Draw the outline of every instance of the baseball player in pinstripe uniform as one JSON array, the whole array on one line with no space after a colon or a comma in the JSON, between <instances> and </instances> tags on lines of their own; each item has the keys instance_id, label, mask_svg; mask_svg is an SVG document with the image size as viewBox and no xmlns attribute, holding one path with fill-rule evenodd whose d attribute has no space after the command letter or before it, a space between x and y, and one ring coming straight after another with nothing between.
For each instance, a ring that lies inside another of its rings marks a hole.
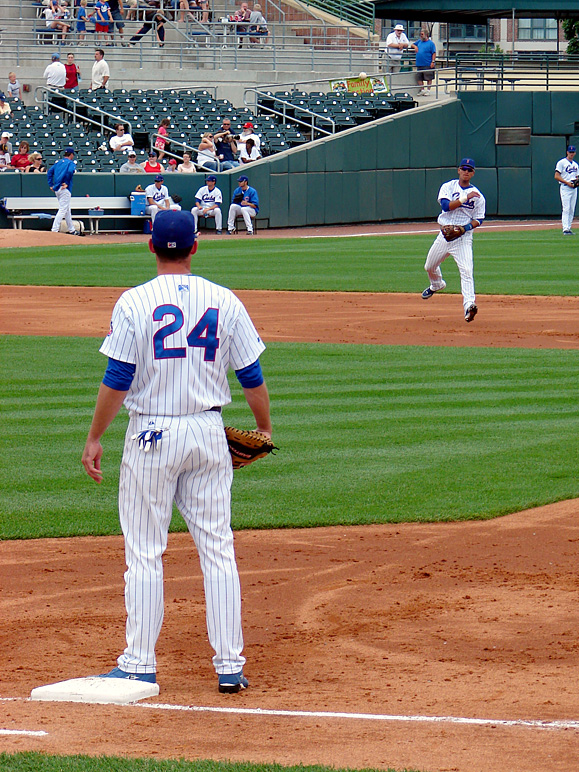
<instances>
[{"instance_id":1,"label":"baseball player in pinstripe uniform","mask_svg":"<svg viewBox=\"0 0 579 772\"><path fill-rule=\"evenodd\" d=\"M231 401L226 371L234 369L259 430L271 437L269 398L258 358L265 348L244 306L231 291L190 273L191 257L197 249L195 221L190 211L166 211L158 213L149 246L156 255L158 277L121 295L113 311L110 332L99 350L109 359L82 458L87 474L99 484L102 480L100 440L124 402L130 417L124 448L119 487L119 510L126 552L125 599L127 613L126 648L117 661L118 667L103 676L156 682L155 646L163 621L163 579L162 556L166 548L173 501L177 505L197 546L204 579L208 636L215 653L213 660L221 692L237 692L249 685L243 671L240 585L230 524L230 493L233 471L221 415L221 407Z\"/></svg>"},{"instance_id":2,"label":"baseball player in pinstripe uniform","mask_svg":"<svg viewBox=\"0 0 579 772\"><path fill-rule=\"evenodd\" d=\"M449 254L453 257L459 270L465 318L465 322L472 322L478 310L475 301L473 270L473 230L481 225L484 219L486 202L484 196L471 182L475 169L474 159L462 158L458 170L458 178L444 183L439 190L438 198L442 211L438 218L439 225L459 225L464 227L466 232L454 241L448 242L440 232L430 249L424 266L430 280L430 285L422 293L422 299L429 299L438 291L446 288L440 266Z\"/></svg>"},{"instance_id":3,"label":"baseball player in pinstripe uniform","mask_svg":"<svg viewBox=\"0 0 579 772\"><path fill-rule=\"evenodd\" d=\"M574 186L579 176L579 166L575 160L576 151L576 147L569 145L567 149L566 157L557 162L554 176L560 185L560 194L562 205L562 229L564 235L574 235L572 229L572 224L575 212L577 197L577 187Z\"/></svg>"}]
</instances>

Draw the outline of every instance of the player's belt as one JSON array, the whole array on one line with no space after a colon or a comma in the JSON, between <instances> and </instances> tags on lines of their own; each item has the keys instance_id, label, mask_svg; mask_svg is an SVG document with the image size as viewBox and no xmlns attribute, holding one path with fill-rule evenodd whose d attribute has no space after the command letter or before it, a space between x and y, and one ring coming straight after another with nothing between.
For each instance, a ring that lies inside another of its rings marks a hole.
<instances>
[{"instance_id":1,"label":"player's belt","mask_svg":"<svg viewBox=\"0 0 579 772\"><path fill-rule=\"evenodd\" d=\"M214 411L212 412L217 412L221 413L222 411L222 410L221 406L213 406L205 411L205 412L209 412Z\"/></svg>"}]
</instances>

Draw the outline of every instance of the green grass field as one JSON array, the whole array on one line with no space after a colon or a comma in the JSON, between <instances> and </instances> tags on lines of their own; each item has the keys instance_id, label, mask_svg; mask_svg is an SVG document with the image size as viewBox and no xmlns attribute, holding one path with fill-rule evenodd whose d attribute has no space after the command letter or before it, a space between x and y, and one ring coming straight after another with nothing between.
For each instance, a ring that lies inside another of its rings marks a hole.
<instances>
[{"instance_id":1,"label":"green grass field","mask_svg":"<svg viewBox=\"0 0 579 772\"><path fill-rule=\"evenodd\" d=\"M412 292L421 291L425 285L424 261L433 239L432 235L392 236L325 239L253 239L250 244L241 236L203 243L193 261L193 271L213 281L235 289L270 289L274 290ZM537 294L573 295L578 293L577 260L573 239L564 239L557 230L508 233L484 232L484 226L475 237L475 280L479 294ZM48 247L41 249L0 249L0 284L84 286L132 286L146 281L154 275L154 259L145 244ZM459 292L458 271L450 259L443 270L448 284L447 292Z\"/></svg>"}]
</instances>

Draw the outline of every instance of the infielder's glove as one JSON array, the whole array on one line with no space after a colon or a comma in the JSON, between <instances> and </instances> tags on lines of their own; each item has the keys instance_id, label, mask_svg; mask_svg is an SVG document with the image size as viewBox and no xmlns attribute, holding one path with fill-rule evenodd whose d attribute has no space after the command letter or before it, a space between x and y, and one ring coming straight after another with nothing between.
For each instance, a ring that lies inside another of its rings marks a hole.
<instances>
[{"instance_id":1,"label":"infielder's glove","mask_svg":"<svg viewBox=\"0 0 579 772\"><path fill-rule=\"evenodd\" d=\"M576 179L572 180L572 184L573 188L575 188L579 187L579 178L574 178Z\"/></svg>"},{"instance_id":2,"label":"infielder's glove","mask_svg":"<svg viewBox=\"0 0 579 772\"><path fill-rule=\"evenodd\" d=\"M464 227L460 225L444 225L441 229L442 234L447 242L453 241L461 237L466 232Z\"/></svg>"},{"instance_id":3,"label":"infielder's glove","mask_svg":"<svg viewBox=\"0 0 579 772\"><path fill-rule=\"evenodd\" d=\"M278 449L268 437L260 431L254 430L247 431L228 426L226 426L225 431L234 470L248 465L259 459L264 457L274 450Z\"/></svg>"}]
</instances>

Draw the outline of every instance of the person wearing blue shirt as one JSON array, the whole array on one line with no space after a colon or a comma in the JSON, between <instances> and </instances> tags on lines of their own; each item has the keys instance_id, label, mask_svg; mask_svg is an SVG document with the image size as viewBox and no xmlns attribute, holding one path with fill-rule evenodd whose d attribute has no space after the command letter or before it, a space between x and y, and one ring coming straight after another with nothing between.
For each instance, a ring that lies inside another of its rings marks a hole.
<instances>
[{"instance_id":1,"label":"person wearing blue shirt","mask_svg":"<svg viewBox=\"0 0 579 772\"><path fill-rule=\"evenodd\" d=\"M76 170L76 165L73 159L75 152L72 147L68 147L64 152L63 157L48 169L47 178L48 185L55 194L58 202L59 208L54 220L51 231L55 233L59 233L62 220L64 219L68 228L68 233L72 235L82 235L75 228L72 220L71 207L73 177Z\"/></svg>"},{"instance_id":2,"label":"person wearing blue shirt","mask_svg":"<svg viewBox=\"0 0 579 772\"><path fill-rule=\"evenodd\" d=\"M242 216L245 222L247 235L253 235L253 225L252 221L256 216L259 210L259 201L257 191L253 188L249 186L249 181L247 176L243 175L238 178L239 186L234 190L228 216L228 234L233 235L236 231L236 227L235 223L237 216Z\"/></svg>"},{"instance_id":3,"label":"person wearing blue shirt","mask_svg":"<svg viewBox=\"0 0 579 772\"><path fill-rule=\"evenodd\" d=\"M429 36L429 32L426 28L422 28L420 32L420 38L411 47L416 53L417 80L418 84L421 88L417 93L421 96L429 96L435 72L436 50L435 45Z\"/></svg>"}]
</instances>

